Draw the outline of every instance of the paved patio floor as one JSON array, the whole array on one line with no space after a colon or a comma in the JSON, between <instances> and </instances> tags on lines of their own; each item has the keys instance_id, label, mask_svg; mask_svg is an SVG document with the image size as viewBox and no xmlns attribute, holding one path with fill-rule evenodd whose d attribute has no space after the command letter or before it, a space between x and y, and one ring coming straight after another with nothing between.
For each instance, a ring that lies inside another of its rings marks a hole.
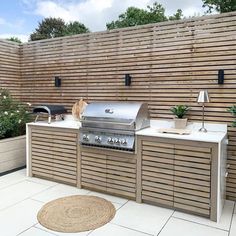
<instances>
[{"instance_id":1,"label":"paved patio floor","mask_svg":"<svg viewBox=\"0 0 236 236\"><path fill-rule=\"evenodd\" d=\"M168 209L144 204L139 204L125 199L102 194L60 184L35 178L28 178L25 174L25 170L21 170L16 172L0 177L0 236L14 236L18 235L23 236L69 236L67 235L76 236L139 236L155 235L164 236L236 236L236 216L235 203L231 201L227 201L224 210L223 214L219 223L215 223L203 218L182 213ZM70 234L60 233L48 230L40 225L37 221L37 213L44 203L57 198L75 194L86 194L100 196L110 200L115 206L117 210L115 218L108 224L96 230L82 233Z\"/></svg>"}]
</instances>

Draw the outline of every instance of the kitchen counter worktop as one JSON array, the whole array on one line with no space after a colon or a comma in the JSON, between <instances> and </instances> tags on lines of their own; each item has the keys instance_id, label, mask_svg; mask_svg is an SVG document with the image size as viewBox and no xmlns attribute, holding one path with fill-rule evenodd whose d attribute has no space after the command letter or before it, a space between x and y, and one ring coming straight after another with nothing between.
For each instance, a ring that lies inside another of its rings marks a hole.
<instances>
[{"instance_id":1,"label":"kitchen counter worktop","mask_svg":"<svg viewBox=\"0 0 236 236\"><path fill-rule=\"evenodd\" d=\"M215 143L219 143L226 137L227 133L227 125L221 124L215 124L205 123L205 126L208 131L207 133L201 132L198 131L201 126L201 123L193 122L194 123L189 123L186 129L191 131L191 133L189 134L182 135L178 134L162 133L159 132L158 129L167 128L173 128L173 123L172 121L156 120L151 120L151 122L150 127L139 131L136 134L140 136L148 136L164 138L179 139L183 140L196 141L210 142Z\"/></svg>"},{"instance_id":2,"label":"kitchen counter worktop","mask_svg":"<svg viewBox=\"0 0 236 236\"><path fill-rule=\"evenodd\" d=\"M68 115L66 117L65 115L65 120L57 121L52 121L49 125L47 121L40 121L28 123L28 125L37 126L51 127L58 128L62 128L75 129L79 129L81 125L82 124L78 121L74 120L72 116Z\"/></svg>"}]
</instances>

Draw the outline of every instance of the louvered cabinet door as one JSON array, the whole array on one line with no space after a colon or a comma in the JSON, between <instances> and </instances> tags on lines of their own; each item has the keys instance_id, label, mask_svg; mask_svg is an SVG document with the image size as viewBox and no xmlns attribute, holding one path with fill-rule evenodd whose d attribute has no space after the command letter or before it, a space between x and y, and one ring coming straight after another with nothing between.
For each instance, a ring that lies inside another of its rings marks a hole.
<instances>
[{"instance_id":1,"label":"louvered cabinet door","mask_svg":"<svg viewBox=\"0 0 236 236\"><path fill-rule=\"evenodd\" d=\"M84 149L81 152L81 183L82 187L100 191L106 191L106 155L102 154L99 154L95 152L90 152L90 150Z\"/></svg>"},{"instance_id":2,"label":"louvered cabinet door","mask_svg":"<svg viewBox=\"0 0 236 236\"><path fill-rule=\"evenodd\" d=\"M78 155L77 146L77 133L57 131L51 130L47 130L32 128L31 133L31 151L32 173L33 176L42 177L52 180L72 185L77 185L77 153Z\"/></svg>"},{"instance_id":3,"label":"louvered cabinet door","mask_svg":"<svg viewBox=\"0 0 236 236\"><path fill-rule=\"evenodd\" d=\"M128 157L124 156L127 154L119 154L119 156L111 155L107 155L106 182L107 180L107 191L108 193L126 197L131 199L135 199L136 197L136 158Z\"/></svg>"},{"instance_id":4,"label":"louvered cabinet door","mask_svg":"<svg viewBox=\"0 0 236 236\"><path fill-rule=\"evenodd\" d=\"M174 207L178 209L182 209L210 217L210 209L211 187L211 148L206 147L188 146L186 142L186 145L175 145L174 166Z\"/></svg>"},{"instance_id":5,"label":"louvered cabinet door","mask_svg":"<svg viewBox=\"0 0 236 236\"><path fill-rule=\"evenodd\" d=\"M155 203L168 206L173 207L173 179L174 169L173 165L174 159L174 145L172 144L158 142L152 141L147 141L143 140L142 143L142 201L146 202Z\"/></svg>"}]
</instances>

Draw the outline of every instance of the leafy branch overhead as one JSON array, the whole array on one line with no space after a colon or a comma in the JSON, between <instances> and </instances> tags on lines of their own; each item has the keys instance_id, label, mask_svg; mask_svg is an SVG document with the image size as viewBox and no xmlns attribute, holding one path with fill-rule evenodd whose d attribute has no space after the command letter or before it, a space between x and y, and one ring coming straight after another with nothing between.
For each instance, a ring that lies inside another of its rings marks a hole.
<instances>
[{"instance_id":1,"label":"leafy branch overhead","mask_svg":"<svg viewBox=\"0 0 236 236\"><path fill-rule=\"evenodd\" d=\"M38 28L36 28L34 32L30 35L30 40L32 41L44 39L53 38L58 37L71 35L85 33L89 32L89 29L83 24L77 21L67 23L62 19L49 17L51 18L46 18L39 23Z\"/></svg>"},{"instance_id":2,"label":"leafy branch overhead","mask_svg":"<svg viewBox=\"0 0 236 236\"><path fill-rule=\"evenodd\" d=\"M121 28L139 25L145 25L145 24L161 22L171 20L177 20L182 19L183 15L182 14L182 10L178 9L176 13L172 16L169 16L169 17L165 15L165 9L162 5L157 3L158 2L154 2L152 6L147 5L147 9L142 9L134 7L129 7L126 11L125 13L119 15L119 16L118 20L114 21L111 22L106 24L108 30L114 29L117 28Z\"/></svg>"},{"instance_id":3,"label":"leafy branch overhead","mask_svg":"<svg viewBox=\"0 0 236 236\"><path fill-rule=\"evenodd\" d=\"M236 0L203 0L203 7L207 7L208 8L207 12L210 13L214 11L216 11L222 13L234 11L236 11Z\"/></svg>"}]
</instances>

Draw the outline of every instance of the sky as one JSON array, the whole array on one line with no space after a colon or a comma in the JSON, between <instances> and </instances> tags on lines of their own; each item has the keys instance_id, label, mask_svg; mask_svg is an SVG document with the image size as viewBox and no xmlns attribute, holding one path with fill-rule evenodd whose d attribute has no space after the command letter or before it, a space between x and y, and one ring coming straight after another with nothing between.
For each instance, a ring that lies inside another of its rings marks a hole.
<instances>
[{"instance_id":1,"label":"sky","mask_svg":"<svg viewBox=\"0 0 236 236\"><path fill-rule=\"evenodd\" d=\"M30 34L37 28L39 22L46 17L60 17L66 22L75 21L75 20L85 24L92 32L106 30L106 23L117 19L119 15L125 11L128 7L132 6L146 9L146 5L151 5L156 0L8 0L6 1L2 0L0 3L0 38L8 38L14 36L20 38L23 42L27 42ZM166 10L166 15L170 15L176 12L177 9L182 9L184 16L189 17L187 16L200 15L202 14L207 10L202 8L202 0L157 0L157 2L162 4Z\"/></svg>"}]
</instances>

